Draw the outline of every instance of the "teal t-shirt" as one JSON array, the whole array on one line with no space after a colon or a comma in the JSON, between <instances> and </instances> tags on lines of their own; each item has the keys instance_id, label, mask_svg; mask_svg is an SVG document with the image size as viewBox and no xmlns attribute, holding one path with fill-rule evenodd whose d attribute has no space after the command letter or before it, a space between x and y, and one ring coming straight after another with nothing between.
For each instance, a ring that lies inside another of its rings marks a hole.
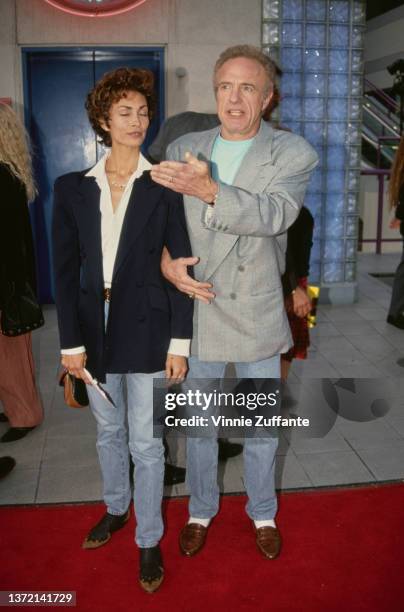
<instances>
[{"instance_id":1,"label":"teal t-shirt","mask_svg":"<svg viewBox=\"0 0 404 612\"><path fill-rule=\"evenodd\" d=\"M232 185L235 177L245 155L252 144L254 137L250 139L237 141L227 140L218 135L214 143L211 157L212 167L212 177L215 181L227 184Z\"/></svg>"}]
</instances>

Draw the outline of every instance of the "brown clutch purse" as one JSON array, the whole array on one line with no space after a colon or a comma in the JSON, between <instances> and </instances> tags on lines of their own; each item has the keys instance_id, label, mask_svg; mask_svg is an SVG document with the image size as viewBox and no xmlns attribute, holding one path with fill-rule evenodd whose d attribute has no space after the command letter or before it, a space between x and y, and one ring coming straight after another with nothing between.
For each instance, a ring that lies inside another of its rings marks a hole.
<instances>
[{"instance_id":1,"label":"brown clutch purse","mask_svg":"<svg viewBox=\"0 0 404 612\"><path fill-rule=\"evenodd\" d=\"M85 382L81 379L75 377L66 370L64 370L60 376L59 385L64 387L64 396L65 402L69 407L76 408L81 408L89 405L89 401Z\"/></svg>"}]
</instances>

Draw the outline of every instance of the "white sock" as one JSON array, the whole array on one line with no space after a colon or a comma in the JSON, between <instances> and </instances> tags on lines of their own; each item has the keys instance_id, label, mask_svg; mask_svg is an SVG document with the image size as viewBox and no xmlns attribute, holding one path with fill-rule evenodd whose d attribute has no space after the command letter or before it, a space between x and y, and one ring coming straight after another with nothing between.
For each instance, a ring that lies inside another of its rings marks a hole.
<instances>
[{"instance_id":1,"label":"white sock","mask_svg":"<svg viewBox=\"0 0 404 612\"><path fill-rule=\"evenodd\" d=\"M276 527L275 521L273 519L270 519L266 520L254 520L255 527L258 529L259 528L268 526L277 528Z\"/></svg>"},{"instance_id":2,"label":"white sock","mask_svg":"<svg viewBox=\"0 0 404 612\"><path fill-rule=\"evenodd\" d=\"M190 517L188 521L188 525L190 523L197 523L205 527L208 527L210 523L211 519L209 518L200 518Z\"/></svg>"}]
</instances>

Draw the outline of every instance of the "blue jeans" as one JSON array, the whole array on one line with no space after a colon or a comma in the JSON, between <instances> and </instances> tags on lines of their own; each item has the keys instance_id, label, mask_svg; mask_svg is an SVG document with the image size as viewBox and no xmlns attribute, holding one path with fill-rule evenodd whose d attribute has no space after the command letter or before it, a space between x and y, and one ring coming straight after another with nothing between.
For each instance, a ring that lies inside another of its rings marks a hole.
<instances>
[{"instance_id":1,"label":"blue jeans","mask_svg":"<svg viewBox=\"0 0 404 612\"><path fill-rule=\"evenodd\" d=\"M131 491L129 475L129 451L135 464L134 473L135 484L134 495L134 502L137 525L135 539L139 547L152 547L158 543L163 533L163 525L161 509L164 475L164 449L161 439L153 438L153 378L164 377L164 371L150 374L137 373L133 374L107 374L105 387L115 403L115 407L101 397L93 387L87 386L92 411L97 423L97 448L103 479L103 497L109 513L115 515L121 515L126 512L131 500ZM127 400L124 394L124 381L127 388Z\"/></svg>"},{"instance_id":2,"label":"blue jeans","mask_svg":"<svg viewBox=\"0 0 404 612\"><path fill-rule=\"evenodd\" d=\"M249 517L254 520L265 520L274 518L277 510L277 502L274 479L275 457L278 442L277 438L249 438L245 437L243 450L245 483L248 500L246 511ZM187 485L191 493L189 508L190 516L198 518L211 518L217 513L219 504L219 489L217 481L218 448L216 438L187 438ZM257 362L246 363L240 362L234 364L238 378L280 378L280 356L276 355L270 358ZM189 371L186 379L199 378L223 378L227 364L223 362L203 362L192 356L189 361Z\"/></svg>"}]
</instances>

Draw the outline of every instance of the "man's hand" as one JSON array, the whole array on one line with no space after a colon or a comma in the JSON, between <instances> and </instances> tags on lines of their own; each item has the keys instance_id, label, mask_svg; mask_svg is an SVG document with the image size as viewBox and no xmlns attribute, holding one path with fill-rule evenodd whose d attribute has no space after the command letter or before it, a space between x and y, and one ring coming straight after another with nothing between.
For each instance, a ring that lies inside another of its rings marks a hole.
<instances>
[{"instance_id":1,"label":"man's hand","mask_svg":"<svg viewBox=\"0 0 404 612\"><path fill-rule=\"evenodd\" d=\"M392 229L400 229L400 227L401 221L395 217L390 221L389 226L389 228Z\"/></svg>"},{"instance_id":2,"label":"man's hand","mask_svg":"<svg viewBox=\"0 0 404 612\"><path fill-rule=\"evenodd\" d=\"M168 353L165 366L165 371L166 379L170 381L171 383L182 382L184 379L188 369L187 363L187 359L183 356L179 356Z\"/></svg>"},{"instance_id":3,"label":"man's hand","mask_svg":"<svg viewBox=\"0 0 404 612\"><path fill-rule=\"evenodd\" d=\"M164 277L170 282L180 291L209 305L216 295L208 289L212 289L212 284L207 282L200 282L192 278L188 273L187 267L196 265L200 259L196 257L172 259L167 249L164 247L161 260L161 270Z\"/></svg>"},{"instance_id":4,"label":"man's hand","mask_svg":"<svg viewBox=\"0 0 404 612\"><path fill-rule=\"evenodd\" d=\"M218 192L218 185L211 177L209 171L209 167L207 163L199 160L190 153L188 151L185 155L185 162L169 161L164 161L159 164L151 166L151 176L154 181L179 193L195 197L209 204L213 202Z\"/></svg>"},{"instance_id":5,"label":"man's hand","mask_svg":"<svg viewBox=\"0 0 404 612\"><path fill-rule=\"evenodd\" d=\"M83 379L88 385L91 382L87 375L85 374L84 369L86 363L87 357L85 352L81 353L72 355L62 355L61 362L64 368L71 374L77 378Z\"/></svg>"},{"instance_id":6,"label":"man's hand","mask_svg":"<svg viewBox=\"0 0 404 612\"><path fill-rule=\"evenodd\" d=\"M296 316L303 318L308 315L312 308L312 303L305 290L298 286L292 294L293 306L293 310Z\"/></svg>"}]
</instances>

